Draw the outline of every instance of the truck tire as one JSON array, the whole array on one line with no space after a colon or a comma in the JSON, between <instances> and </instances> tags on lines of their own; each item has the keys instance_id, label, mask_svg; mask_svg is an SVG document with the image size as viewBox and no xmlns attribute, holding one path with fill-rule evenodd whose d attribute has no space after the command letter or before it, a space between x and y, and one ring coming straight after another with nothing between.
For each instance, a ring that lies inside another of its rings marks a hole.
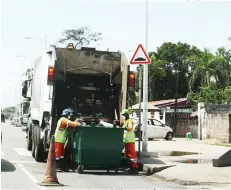
<instances>
[{"instance_id":1,"label":"truck tire","mask_svg":"<svg viewBox=\"0 0 231 190\"><path fill-rule=\"evenodd\" d=\"M30 120L28 125L29 125L28 131L27 134L28 138L27 136L27 150L30 150L28 151L32 150L32 132L31 134L32 127L31 120Z\"/></svg>"},{"instance_id":2,"label":"truck tire","mask_svg":"<svg viewBox=\"0 0 231 190\"><path fill-rule=\"evenodd\" d=\"M40 129L38 125L35 125L34 128L35 130L35 134L34 132L35 136L35 160L38 162L44 162L45 160L45 154L44 149L43 142L40 138Z\"/></svg>"},{"instance_id":3,"label":"truck tire","mask_svg":"<svg viewBox=\"0 0 231 190\"><path fill-rule=\"evenodd\" d=\"M32 156L34 159L35 155L35 143L36 145L35 140L35 132L34 127L33 125L31 130L32 132L31 138L32 136Z\"/></svg>"}]
</instances>

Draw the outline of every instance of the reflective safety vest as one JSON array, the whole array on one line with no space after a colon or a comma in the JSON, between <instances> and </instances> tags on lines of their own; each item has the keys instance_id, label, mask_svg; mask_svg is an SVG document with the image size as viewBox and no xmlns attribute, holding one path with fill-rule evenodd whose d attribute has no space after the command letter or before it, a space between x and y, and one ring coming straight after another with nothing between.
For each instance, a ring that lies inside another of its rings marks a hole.
<instances>
[{"instance_id":1,"label":"reflective safety vest","mask_svg":"<svg viewBox=\"0 0 231 190\"><path fill-rule=\"evenodd\" d=\"M130 143L135 142L135 139L134 126L133 126L131 131L124 130L124 137L123 142L126 143ZM131 122L131 119L129 119L125 121L123 127L123 128L127 129L128 128L128 124L130 120Z\"/></svg>"},{"instance_id":2,"label":"reflective safety vest","mask_svg":"<svg viewBox=\"0 0 231 190\"><path fill-rule=\"evenodd\" d=\"M63 128L60 128L60 127L62 123L63 119L66 119L62 117L63 118L60 118L57 124L56 130L55 132L55 136L54 134L55 138L55 142L64 143L66 142L67 132L67 127ZM68 126L68 123L67 124Z\"/></svg>"}]
</instances>

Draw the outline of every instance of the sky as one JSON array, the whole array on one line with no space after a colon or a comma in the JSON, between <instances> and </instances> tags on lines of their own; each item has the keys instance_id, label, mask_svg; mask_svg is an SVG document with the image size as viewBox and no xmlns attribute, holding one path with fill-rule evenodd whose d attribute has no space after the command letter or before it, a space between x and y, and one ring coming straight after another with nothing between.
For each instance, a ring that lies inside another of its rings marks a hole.
<instances>
[{"instance_id":1,"label":"sky","mask_svg":"<svg viewBox=\"0 0 231 190\"><path fill-rule=\"evenodd\" d=\"M1 0L1 47L0 51L1 75L1 108L14 105L20 101L21 87L20 81L21 73L43 52L45 47L55 43L60 37L63 31L67 29L73 29L85 26L96 32L102 32L103 39L97 44L91 44L98 49L103 50L124 51L128 59L130 59L138 44L144 44L145 40L145 0L139 0L60 0ZM213 52L219 47L223 46L231 50L231 43L228 42L228 37L231 36L231 1L185 0L149 0L148 13L148 51L153 51L164 42L173 42L177 43L179 41L194 45L201 49L207 47ZM24 37L30 37L33 39L27 39ZM136 66L132 65L134 71Z\"/></svg>"}]
</instances>

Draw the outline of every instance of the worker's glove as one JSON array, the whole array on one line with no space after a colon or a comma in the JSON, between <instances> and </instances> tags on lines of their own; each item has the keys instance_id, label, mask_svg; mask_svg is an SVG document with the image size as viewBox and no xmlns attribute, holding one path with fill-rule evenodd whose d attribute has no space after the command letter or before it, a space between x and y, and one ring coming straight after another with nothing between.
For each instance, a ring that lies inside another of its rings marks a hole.
<instances>
[{"instance_id":1,"label":"worker's glove","mask_svg":"<svg viewBox=\"0 0 231 190\"><path fill-rule=\"evenodd\" d=\"M77 122L82 122L84 120L79 118L78 118L74 121Z\"/></svg>"},{"instance_id":2,"label":"worker's glove","mask_svg":"<svg viewBox=\"0 0 231 190\"><path fill-rule=\"evenodd\" d=\"M113 123L114 125L118 125L119 126L120 125L120 121L118 120L114 120Z\"/></svg>"}]
</instances>

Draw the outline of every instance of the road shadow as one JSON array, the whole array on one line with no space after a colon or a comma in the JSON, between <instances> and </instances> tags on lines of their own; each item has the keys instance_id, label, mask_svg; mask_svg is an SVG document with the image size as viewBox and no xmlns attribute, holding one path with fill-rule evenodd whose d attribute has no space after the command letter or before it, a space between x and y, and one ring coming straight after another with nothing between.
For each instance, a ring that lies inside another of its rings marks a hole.
<instances>
[{"instance_id":1,"label":"road shadow","mask_svg":"<svg viewBox=\"0 0 231 190\"><path fill-rule=\"evenodd\" d=\"M169 140L161 139L154 139L150 140L149 138L148 142L153 142L151 141L156 142L169 142L176 141L176 139ZM140 140L137 138L134 140L137 142ZM142 142L142 141L143 140L139 141Z\"/></svg>"},{"instance_id":2,"label":"road shadow","mask_svg":"<svg viewBox=\"0 0 231 190\"><path fill-rule=\"evenodd\" d=\"M159 159L147 157L141 157L141 159L137 161L140 163L145 164L158 164L165 165L167 164Z\"/></svg>"},{"instance_id":3,"label":"road shadow","mask_svg":"<svg viewBox=\"0 0 231 190\"><path fill-rule=\"evenodd\" d=\"M16 167L11 163L6 160L2 159L1 160L1 172L14 172L16 169Z\"/></svg>"},{"instance_id":4,"label":"road shadow","mask_svg":"<svg viewBox=\"0 0 231 190\"><path fill-rule=\"evenodd\" d=\"M57 173L77 173L78 175L93 175L106 176L140 176L144 175L140 173L136 174L132 174L131 172L131 174L123 170L125 169L121 168L118 171L118 173L114 172L116 171L111 170L108 172L104 170L94 170L88 169L90 170L86 170L81 174L78 174L77 172L77 171L72 172L74 171L71 171L67 172L61 171L57 171Z\"/></svg>"},{"instance_id":5,"label":"road shadow","mask_svg":"<svg viewBox=\"0 0 231 190\"><path fill-rule=\"evenodd\" d=\"M123 171L123 169L122 169L116 174L112 169L109 173L107 172L101 171L103 172L95 171L84 171L84 173L82 174L79 175L89 174L87 175L92 175L107 176L140 176L143 174L130 174L127 172Z\"/></svg>"}]
</instances>

